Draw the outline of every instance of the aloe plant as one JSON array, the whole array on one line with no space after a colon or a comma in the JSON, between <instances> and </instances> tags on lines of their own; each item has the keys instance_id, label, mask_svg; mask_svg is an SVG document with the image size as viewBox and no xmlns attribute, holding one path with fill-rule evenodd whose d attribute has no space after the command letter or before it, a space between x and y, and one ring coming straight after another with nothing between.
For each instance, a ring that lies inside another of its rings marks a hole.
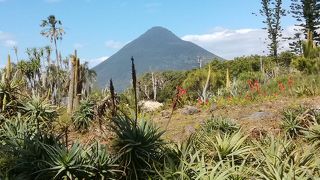
<instances>
[{"instance_id":1,"label":"aloe plant","mask_svg":"<svg viewBox=\"0 0 320 180\"><path fill-rule=\"evenodd\" d=\"M139 124L135 125L135 120L130 118L126 116L118 116L112 119L113 123L112 128L116 135L114 142L113 147L119 156L118 158L119 165L122 166L127 178L136 179L140 178L147 177L146 174L150 173L154 173L153 164L159 162L162 154L161 152L164 143L161 137L163 133L149 121L139 120Z\"/></svg>"},{"instance_id":2,"label":"aloe plant","mask_svg":"<svg viewBox=\"0 0 320 180\"><path fill-rule=\"evenodd\" d=\"M82 100L80 104L79 109L74 113L73 118L73 123L76 129L77 130L81 132L87 132L90 126L90 125L94 119L95 118L94 109L95 104L90 100Z\"/></svg>"},{"instance_id":3,"label":"aloe plant","mask_svg":"<svg viewBox=\"0 0 320 180\"><path fill-rule=\"evenodd\" d=\"M38 96L33 96L33 97L24 103L20 107L21 111L22 109L23 114L29 121L34 122L35 126L37 127L37 131L40 132L40 128L42 127L47 128L51 128L52 126L52 122L58 117L58 113L57 112L56 107L50 104L44 99L42 99Z\"/></svg>"},{"instance_id":4,"label":"aloe plant","mask_svg":"<svg viewBox=\"0 0 320 180\"><path fill-rule=\"evenodd\" d=\"M82 146L76 143L71 146L68 150L66 147L53 146L42 144L42 146L48 155L48 160L44 160L43 162L47 167L40 170L36 172L38 174L36 178L43 179L70 179L68 180L79 179L89 177L89 172L86 171L85 161L84 154L85 153Z\"/></svg>"},{"instance_id":5,"label":"aloe plant","mask_svg":"<svg viewBox=\"0 0 320 180\"><path fill-rule=\"evenodd\" d=\"M308 130L304 131L304 136L309 142L313 143L316 148L320 148L320 125L318 124L311 126Z\"/></svg>"},{"instance_id":6,"label":"aloe plant","mask_svg":"<svg viewBox=\"0 0 320 180\"><path fill-rule=\"evenodd\" d=\"M234 133L240 130L240 126L230 119L222 117L212 117L204 122L201 126L201 128L205 133L210 134L223 133L221 134L228 133Z\"/></svg>"}]
</instances>

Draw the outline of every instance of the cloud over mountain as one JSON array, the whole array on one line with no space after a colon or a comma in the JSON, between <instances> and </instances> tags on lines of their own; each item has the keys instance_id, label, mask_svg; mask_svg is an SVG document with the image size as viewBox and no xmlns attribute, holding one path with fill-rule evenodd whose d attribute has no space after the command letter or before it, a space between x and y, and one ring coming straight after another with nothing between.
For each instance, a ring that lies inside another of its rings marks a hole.
<instances>
[{"instance_id":1,"label":"cloud over mountain","mask_svg":"<svg viewBox=\"0 0 320 180\"><path fill-rule=\"evenodd\" d=\"M217 28L212 32L204 34L194 34L186 35L182 37L183 40L190 41L199 45L207 49L212 52L216 52L224 58L229 59L239 56L255 54L266 54L267 44L266 46L267 33L265 30L259 29L252 29L248 28L238 29ZM288 26L283 32L283 37L291 37L294 33L294 26ZM286 42L281 42L281 46L283 47L283 50L287 50L289 48Z\"/></svg>"}]
</instances>

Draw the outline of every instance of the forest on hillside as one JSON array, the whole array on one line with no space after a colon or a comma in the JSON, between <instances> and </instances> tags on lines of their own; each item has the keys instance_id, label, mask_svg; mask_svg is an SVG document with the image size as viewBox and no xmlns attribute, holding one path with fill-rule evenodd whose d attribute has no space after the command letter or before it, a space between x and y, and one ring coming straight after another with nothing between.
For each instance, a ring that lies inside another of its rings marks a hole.
<instances>
[{"instance_id":1,"label":"forest on hillside","mask_svg":"<svg viewBox=\"0 0 320 180\"><path fill-rule=\"evenodd\" d=\"M108 86L100 90L95 84L96 74L78 55L76 50L64 59L57 45L57 41L61 41L66 36L62 21L52 14L41 21L41 36L48 39L51 45L41 48L26 49L27 59L19 59L18 48L15 48L15 56L8 56L6 66L0 70L0 179L19 180L66 179L70 180L91 179L202 179L212 180L229 179L272 179L276 180L289 179L318 179L320 175L319 149L320 145L320 106L306 106L295 104L298 100L317 99L320 95L320 50L319 43L320 3L316 0L292 0L291 9L283 9L282 0L261 0L260 14L263 18L268 39L269 56L255 55L239 57L230 60L213 60L206 64L199 63L199 67L191 70L177 71L150 72L138 77L134 57L127 60L131 68L132 86L123 92L116 92L112 79L108 80ZM215 116L213 111L230 108L229 113L233 111L232 107L241 107L287 100L292 106L281 110L281 120L269 131L257 128L249 132L241 122L229 118L225 115ZM200 112L206 115L206 119L197 124L189 135L176 141L169 136L173 129L178 128L183 119L191 118L193 122L200 121ZM281 18L291 15L296 19L297 32L294 37L282 37ZM280 42L285 38L290 47L291 51L281 51ZM157 107L146 107L147 102L156 103ZM154 120L159 116L163 116L163 122ZM181 121L175 120L178 115Z\"/></svg>"}]
</instances>

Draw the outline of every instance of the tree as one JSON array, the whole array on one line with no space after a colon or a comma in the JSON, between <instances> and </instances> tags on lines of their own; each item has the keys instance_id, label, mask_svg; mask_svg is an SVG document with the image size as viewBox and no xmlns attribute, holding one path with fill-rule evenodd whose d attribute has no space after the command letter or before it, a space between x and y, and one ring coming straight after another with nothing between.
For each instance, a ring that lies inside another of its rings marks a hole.
<instances>
[{"instance_id":1,"label":"tree","mask_svg":"<svg viewBox=\"0 0 320 180\"><path fill-rule=\"evenodd\" d=\"M320 41L318 32L316 31L319 29L320 21L320 1L318 0L292 0L291 9L292 17L293 17L297 20L298 24L295 25L301 27L304 33L307 34L309 29L311 31L313 36L313 40L317 41L318 42Z\"/></svg>"},{"instance_id":2,"label":"tree","mask_svg":"<svg viewBox=\"0 0 320 180\"><path fill-rule=\"evenodd\" d=\"M62 40L62 36L66 33L65 32L61 25L62 25L62 23L59 19L58 21L54 15L51 15L46 18L48 19L43 20L40 26L44 28L41 32L41 36L42 35L46 37L51 39L49 40L54 43L55 50L56 56L56 61L58 68L59 66L59 58L57 46L57 40Z\"/></svg>"},{"instance_id":3,"label":"tree","mask_svg":"<svg viewBox=\"0 0 320 180\"><path fill-rule=\"evenodd\" d=\"M286 15L286 11L282 8L282 0L261 0L262 8L259 13L266 18L263 22L267 27L263 29L266 29L268 33L268 39L271 41L268 46L269 46L270 53L273 57L277 57L278 55L279 44L279 40L282 36L281 18L281 17Z\"/></svg>"},{"instance_id":4,"label":"tree","mask_svg":"<svg viewBox=\"0 0 320 180\"><path fill-rule=\"evenodd\" d=\"M289 42L289 47L291 50L291 52L296 53L294 54L301 55L303 53L303 49L302 47L303 41L301 35L302 37L302 33L298 32L297 31L294 35L294 37L292 37L286 38L292 42Z\"/></svg>"}]
</instances>

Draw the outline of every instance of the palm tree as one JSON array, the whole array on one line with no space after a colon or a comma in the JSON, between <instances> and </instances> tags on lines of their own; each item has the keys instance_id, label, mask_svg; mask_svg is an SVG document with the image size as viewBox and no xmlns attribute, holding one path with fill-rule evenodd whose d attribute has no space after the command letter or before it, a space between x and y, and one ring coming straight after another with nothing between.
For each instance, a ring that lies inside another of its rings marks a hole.
<instances>
[{"instance_id":1,"label":"palm tree","mask_svg":"<svg viewBox=\"0 0 320 180\"><path fill-rule=\"evenodd\" d=\"M86 63L80 65L80 69L79 85L82 92L81 94L83 94L86 98L89 95L92 89L94 81L96 80L96 76L97 76L95 71L90 69L88 65L88 62L84 62Z\"/></svg>"},{"instance_id":2,"label":"palm tree","mask_svg":"<svg viewBox=\"0 0 320 180\"><path fill-rule=\"evenodd\" d=\"M19 62L18 55L18 50L17 46L14 46L13 49L16 57L17 63Z\"/></svg>"},{"instance_id":3,"label":"palm tree","mask_svg":"<svg viewBox=\"0 0 320 180\"><path fill-rule=\"evenodd\" d=\"M57 40L62 40L62 37L65 33L64 29L61 27L62 23L59 19L58 21L54 15L51 15L46 18L48 19L43 20L40 26L44 28L41 32L41 36L42 35L46 37L51 39L49 40L54 43L56 56L57 66L59 66L59 58L57 46Z\"/></svg>"}]
</instances>

